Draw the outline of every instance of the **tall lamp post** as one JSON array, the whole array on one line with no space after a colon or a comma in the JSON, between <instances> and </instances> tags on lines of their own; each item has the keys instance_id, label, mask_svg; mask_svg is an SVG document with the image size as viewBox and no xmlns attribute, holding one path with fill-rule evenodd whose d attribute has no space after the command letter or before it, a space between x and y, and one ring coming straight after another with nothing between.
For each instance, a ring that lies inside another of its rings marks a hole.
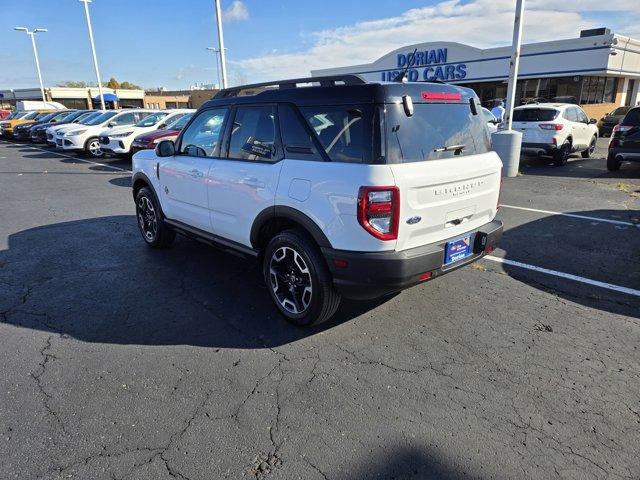
<instances>
[{"instance_id":1,"label":"tall lamp post","mask_svg":"<svg viewBox=\"0 0 640 480\"><path fill-rule=\"evenodd\" d=\"M89 36L92 51L93 61L98 87L99 94L101 105L101 109L105 111L105 104L100 75L98 63L96 53L93 34L88 4L93 0L78 0L83 3L84 3L84 7Z\"/></svg>"},{"instance_id":2,"label":"tall lamp post","mask_svg":"<svg viewBox=\"0 0 640 480\"><path fill-rule=\"evenodd\" d=\"M510 63L505 114L503 122L505 129L492 135L492 147L501 158L503 165L503 175L510 177L514 177L518 174L522 140L522 133L512 130L512 120L516 91L519 66L523 20L525 0L516 0L516 5L514 27L512 45L512 52Z\"/></svg>"},{"instance_id":3,"label":"tall lamp post","mask_svg":"<svg viewBox=\"0 0 640 480\"><path fill-rule=\"evenodd\" d=\"M43 103L46 103L46 99L44 90L44 86L42 78L37 49L35 41L35 34L40 33L47 32L48 30L44 28L37 28L30 32L27 27L15 27L14 30L18 31L22 31L26 33L30 36L32 44L35 60L36 66L40 87L42 99Z\"/></svg>"},{"instance_id":4,"label":"tall lamp post","mask_svg":"<svg viewBox=\"0 0 640 480\"><path fill-rule=\"evenodd\" d=\"M221 13L220 0L215 0L216 16L217 21L218 39L220 58L222 78L222 89L227 88L227 76L226 63L224 42L222 24L222 17Z\"/></svg>"},{"instance_id":5,"label":"tall lamp post","mask_svg":"<svg viewBox=\"0 0 640 480\"><path fill-rule=\"evenodd\" d=\"M215 53L216 61L216 67L218 83L218 86L221 87L219 62L218 57L218 56L220 52L220 49L213 47L206 47L206 50L211 51Z\"/></svg>"}]
</instances>

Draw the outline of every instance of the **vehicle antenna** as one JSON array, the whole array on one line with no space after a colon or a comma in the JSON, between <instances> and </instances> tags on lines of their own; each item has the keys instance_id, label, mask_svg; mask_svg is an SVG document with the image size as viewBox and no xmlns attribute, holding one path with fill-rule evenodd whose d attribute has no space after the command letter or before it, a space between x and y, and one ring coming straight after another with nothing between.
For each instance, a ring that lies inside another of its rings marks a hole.
<instances>
[{"instance_id":1,"label":"vehicle antenna","mask_svg":"<svg viewBox=\"0 0 640 480\"><path fill-rule=\"evenodd\" d=\"M405 69L399 74L395 77L393 81L396 82L401 83L405 80L406 74L411 64L413 58L414 60L418 49L416 48L412 54L407 58L407 63Z\"/></svg>"}]
</instances>

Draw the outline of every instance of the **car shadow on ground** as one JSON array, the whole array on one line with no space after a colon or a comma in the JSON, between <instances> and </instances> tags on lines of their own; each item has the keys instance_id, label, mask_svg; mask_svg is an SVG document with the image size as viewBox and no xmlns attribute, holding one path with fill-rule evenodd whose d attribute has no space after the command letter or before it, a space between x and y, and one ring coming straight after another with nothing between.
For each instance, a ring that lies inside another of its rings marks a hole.
<instances>
[{"instance_id":1,"label":"car shadow on ground","mask_svg":"<svg viewBox=\"0 0 640 480\"><path fill-rule=\"evenodd\" d=\"M223 348L268 348L286 344L337 326L375 308L389 299L366 302L345 302L333 320L317 327L299 328L285 322L273 305L255 262L213 248L196 241L178 237L172 249L156 250L148 248L140 238L135 216L113 216L55 224L30 229L9 236L7 249L0 251L0 283L3 287L0 297L0 321L17 326L67 335L87 342L148 345L188 345Z\"/></svg>"},{"instance_id":2,"label":"car shadow on ground","mask_svg":"<svg viewBox=\"0 0 640 480\"><path fill-rule=\"evenodd\" d=\"M548 216L510 228L505 233L500 244L500 250L504 251L506 259L614 285L640 291L640 210L595 210L570 212L570 214L586 217L612 220L628 223L629 225L605 223L590 219L561 216ZM517 266L502 264L502 268L512 278L571 301L599 310L640 318L640 297L579 282L569 279L530 270Z\"/></svg>"},{"instance_id":3,"label":"car shadow on ground","mask_svg":"<svg viewBox=\"0 0 640 480\"><path fill-rule=\"evenodd\" d=\"M522 157L520 161L520 172L524 175L529 175L571 178L609 178L632 179L640 178L640 163L636 162L627 162L622 165L620 170L615 172L610 172L606 170L606 158L594 158L584 159L579 156L571 156L566 166L556 166L550 157L539 156L541 157Z\"/></svg>"}]
</instances>

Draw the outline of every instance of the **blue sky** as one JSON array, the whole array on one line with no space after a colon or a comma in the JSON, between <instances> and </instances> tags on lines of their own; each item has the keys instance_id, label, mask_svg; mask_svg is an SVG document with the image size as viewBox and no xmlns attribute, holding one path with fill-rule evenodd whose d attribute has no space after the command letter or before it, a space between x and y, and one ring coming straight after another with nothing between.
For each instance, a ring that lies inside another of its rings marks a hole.
<instances>
[{"instance_id":1,"label":"blue sky","mask_svg":"<svg viewBox=\"0 0 640 480\"><path fill-rule=\"evenodd\" d=\"M222 0L226 13L225 34L231 82L235 83L309 74L309 69L369 62L402 45L426 41L457 41L483 47L507 44L510 39L514 0L331 0L313 1L291 0ZM217 44L213 0L94 0L90 7L103 81L112 76L139 84L144 87L187 88L195 82L215 83L215 57L204 47ZM37 37L44 81L47 87L66 80L94 81L89 45L82 3L77 0L0 0L0 39L0 88L23 88L37 85L30 42L26 34L12 31L14 26L45 27L50 31ZM525 33L525 41L551 40L576 36L581 28L608 26L618 33L640 37L640 0L617 0L608 5L599 0L527 0L528 12Z\"/></svg>"}]
</instances>

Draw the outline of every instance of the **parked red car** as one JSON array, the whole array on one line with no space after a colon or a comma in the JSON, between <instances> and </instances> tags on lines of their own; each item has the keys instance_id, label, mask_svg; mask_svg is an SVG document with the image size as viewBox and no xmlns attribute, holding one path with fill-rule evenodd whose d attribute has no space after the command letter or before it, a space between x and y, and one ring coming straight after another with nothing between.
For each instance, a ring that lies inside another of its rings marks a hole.
<instances>
[{"instance_id":1,"label":"parked red car","mask_svg":"<svg viewBox=\"0 0 640 480\"><path fill-rule=\"evenodd\" d=\"M0 119L4 120L5 119L12 113L8 110L0 109Z\"/></svg>"},{"instance_id":2,"label":"parked red car","mask_svg":"<svg viewBox=\"0 0 640 480\"><path fill-rule=\"evenodd\" d=\"M188 122L193 115L190 113L182 116L173 123L169 124L166 128L156 130L140 135L134 139L130 148L131 156L141 150L148 149L154 149L159 141L164 140L176 140L180 132Z\"/></svg>"}]
</instances>

